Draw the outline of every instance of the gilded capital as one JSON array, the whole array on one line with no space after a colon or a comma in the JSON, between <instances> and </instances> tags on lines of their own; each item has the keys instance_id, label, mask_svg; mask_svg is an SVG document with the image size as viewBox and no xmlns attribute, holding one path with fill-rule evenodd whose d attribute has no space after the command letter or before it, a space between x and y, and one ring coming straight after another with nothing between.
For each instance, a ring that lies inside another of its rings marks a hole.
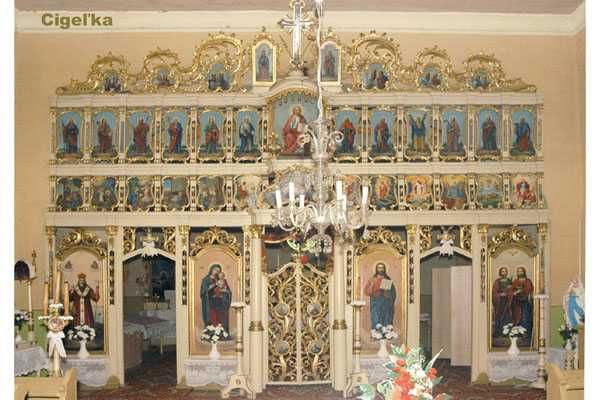
<instances>
[{"instance_id":1,"label":"gilded capital","mask_svg":"<svg viewBox=\"0 0 600 400\"><path fill-rule=\"evenodd\" d=\"M118 227L114 225L107 225L106 227L106 231L108 236L115 236L117 235Z\"/></svg>"},{"instance_id":2,"label":"gilded capital","mask_svg":"<svg viewBox=\"0 0 600 400\"><path fill-rule=\"evenodd\" d=\"M488 230L488 224L482 224L478 226L478 232L482 234L487 234Z\"/></svg>"},{"instance_id":3,"label":"gilded capital","mask_svg":"<svg viewBox=\"0 0 600 400\"><path fill-rule=\"evenodd\" d=\"M180 236L186 236L189 234L190 230L190 226L188 225L179 225L179 232Z\"/></svg>"},{"instance_id":4,"label":"gilded capital","mask_svg":"<svg viewBox=\"0 0 600 400\"><path fill-rule=\"evenodd\" d=\"M264 226L262 225L258 225L254 224L256 225L248 225L243 227L244 232L249 234L251 238L260 238L263 236L264 232Z\"/></svg>"},{"instance_id":5,"label":"gilded capital","mask_svg":"<svg viewBox=\"0 0 600 400\"><path fill-rule=\"evenodd\" d=\"M417 225L407 225L406 227L407 233L411 235L415 235L417 232Z\"/></svg>"},{"instance_id":6,"label":"gilded capital","mask_svg":"<svg viewBox=\"0 0 600 400\"><path fill-rule=\"evenodd\" d=\"M51 237L56 235L57 228L54 226L45 226L45 230L46 236L47 236Z\"/></svg>"}]
</instances>

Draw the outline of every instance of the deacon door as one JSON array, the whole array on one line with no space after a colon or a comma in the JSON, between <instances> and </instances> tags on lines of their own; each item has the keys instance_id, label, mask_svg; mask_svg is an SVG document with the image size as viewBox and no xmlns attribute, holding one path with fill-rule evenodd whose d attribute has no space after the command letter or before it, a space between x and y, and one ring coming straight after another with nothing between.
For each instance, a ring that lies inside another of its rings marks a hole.
<instances>
[{"instance_id":1,"label":"deacon door","mask_svg":"<svg viewBox=\"0 0 600 400\"><path fill-rule=\"evenodd\" d=\"M287 383L291 384L308 383L321 383L330 381L330 338L329 293L329 277L327 273L318 270L310 264L292 262L283 266L274 273L267 275L268 289L268 312L269 316L268 331L269 338L268 357L268 383Z\"/></svg>"}]
</instances>

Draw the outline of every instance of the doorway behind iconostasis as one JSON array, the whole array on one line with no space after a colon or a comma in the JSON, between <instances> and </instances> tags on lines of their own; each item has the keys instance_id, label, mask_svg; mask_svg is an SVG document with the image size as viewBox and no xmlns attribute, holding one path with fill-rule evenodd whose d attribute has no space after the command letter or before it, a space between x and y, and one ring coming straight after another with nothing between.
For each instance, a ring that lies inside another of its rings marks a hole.
<instances>
[{"instance_id":1,"label":"doorway behind iconostasis","mask_svg":"<svg viewBox=\"0 0 600 400\"><path fill-rule=\"evenodd\" d=\"M472 312L471 295L472 263L471 259L455 252L452 256L441 256L438 251L421 259L420 266L420 345L424 350L428 358L442 350L440 358L449 360L451 366L471 366L471 318Z\"/></svg>"},{"instance_id":2,"label":"doorway behind iconostasis","mask_svg":"<svg viewBox=\"0 0 600 400\"><path fill-rule=\"evenodd\" d=\"M175 274L175 261L159 254L151 257L144 257L138 255L127 260L123 263L123 309L124 358L125 380L132 379L143 375L148 368L159 363L165 367L172 366L172 370L164 372L176 378L176 323Z\"/></svg>"}]
</instances>

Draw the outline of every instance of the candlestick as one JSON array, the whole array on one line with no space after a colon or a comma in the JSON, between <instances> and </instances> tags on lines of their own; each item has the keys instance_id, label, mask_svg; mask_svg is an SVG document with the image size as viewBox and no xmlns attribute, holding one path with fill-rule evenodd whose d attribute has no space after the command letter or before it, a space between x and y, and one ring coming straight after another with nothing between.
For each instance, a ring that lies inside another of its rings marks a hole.
<instances>
[{"instance_id":1,"label":"candlestick","mask_svg":"<svg viewBox=\"0 0 600 400\"><path fill-rule=\"evenodd\" d=\"M367 204L368 200L368 194L369 190L368 186L363 186L362 189L362 204L365 205Z\"/></svg>"},{"instance_id":2,"label":"candlestick","mask_svg":"<svg viewBox=\"0 0 600 400\"><path fill-rule=\"evenodd\" d=\"M281 192L278 188L275 193L276 201L276 205L279 210L282 206L282 201Z\"/></svg>"},{"instance_id":3,"label":"candlestick","mask_svg":"<svg viewBox=\"0 0 600 400\"><path fill-rule=\"evenodd\" d=\"M305 196L304 194L300 194L299 197L300 208L304 208L305 204Z\"/></svg>"},{"instance_id":4,"label":"candlestick","mask_svg":"<svg viewBox=\"0 0 600 400\"><path fill-rule=\"evenodd\" d=\"M31 286L32 284L31 280L29 280L27 281L28 299L28 312L31 317L32 314L32 290Z\"/></svg>"},{"instance_id":5,"label":"candlestick","mask_svg":"<svg viewBox=\"0 0 600 400\"><path fill-rule=\"evenodd\" d=\"M63 302L64 308L64 314L65 316L69 315L69 283L65 281L64 284Z\"/></svg>"},{"instance_id":6,"label":"candlestick","mask_svg":"<svg viewBox=\"0 0 600 400\"><path fill-rule=\"evenodd\" d=\"M341 180L337 180L336 183L336 198L337 200L341 200L342 198L342 182Z\"/></svg>"},{"instance_id":7,"label":"candlestick","mask_svg":"<svg viewBox=\"0 0 600 400\"><path fill-rule=\"evenodd\" d=\"M44 315L48 315L48 310L49 292L49 288L48 281L45 281L44 284L44 288L43 307L43 311Z\"/></svg>"}]
</instances>

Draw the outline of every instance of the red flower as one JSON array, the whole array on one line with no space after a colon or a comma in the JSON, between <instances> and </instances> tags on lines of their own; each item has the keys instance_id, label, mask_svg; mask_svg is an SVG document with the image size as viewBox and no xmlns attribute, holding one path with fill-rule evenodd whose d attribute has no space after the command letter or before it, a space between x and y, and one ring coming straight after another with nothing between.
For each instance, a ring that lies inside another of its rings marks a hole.
<instances>
[{"instance_id":1,"label":"red flower","mask_svg":"<svg viewBox=\"0 0 600 400\"><path fill-rule=\"evenodd\" d=\"M399 359L396 361L396 365L394 369L394 372L400 373L403 370L406 363L404 359Z\"/></svg>"},{"instance_id":2,"label":"red flower","mask_svg":"<svg viewBox=\"0 0 600 400\"><path fill-rule=\"evenodd\" d=\"M430 368L428 372L428 376L433 379L434 378L436 377L437 371L434 367Z\"/></svg>"},{"instance_id":3,"label":"red flower","mask_svg":"<svg viewBox=\"0 0 600 400\"><path fill-rule=\"evenodd\" d=\"M411 400L411 398L408 394L408 393L403 391L402 389L398 387L394 387L391 398L393 400Z\"/></svg>"},{"instance_id":4,"label":"red flower","mask_svg":"<svg viewBox=\"0 0 600 400\"><path fill-rule=\"evenodd\" d=\"M302 264L306 264L308 261L308 255L305 254L300 257L300 260Z\"/></svg>"}]
</instances>

